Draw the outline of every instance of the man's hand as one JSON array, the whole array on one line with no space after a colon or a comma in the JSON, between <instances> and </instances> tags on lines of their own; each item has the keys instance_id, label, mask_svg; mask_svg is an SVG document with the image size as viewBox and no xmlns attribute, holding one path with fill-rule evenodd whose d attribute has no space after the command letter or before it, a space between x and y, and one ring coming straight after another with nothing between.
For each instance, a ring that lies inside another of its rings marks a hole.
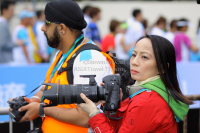
<instances>
[{"instance_id":1,"label":"man's hand","mask_svg":"<svg viewBox=\"0 0 200 133\"><path fill-rule=\"evenodd\" d=\"M18 111L22 112L27 110L26 114L24 115L20 121L21 122L27 121L25 120L31 121L37 118L38 116L39 118L39 113L40 103L34 102L32 103L31 103L25 106L21 107Z\"/></svg>"},{"instance_id":2,"label":"man's hand","mask_svg":"<svg viewBox=\"0 0 200 133\"><path fill-rule=\"evenodd\" d=\"M24 45L24 41L20 40L16 40L18 41L16 42L18 46L20 46Z\"/></svg>"},{"instance_id":3,"label":"man's hand","mask_svg":"<svg viewBox=\"0 0 200 133\"><path fill-rule=\"evenodd\" d=\"M198 47L195 45L191 45L190 48L192 51L196 53L197 51L198 53Z\"/></svg>"}]
</instances>

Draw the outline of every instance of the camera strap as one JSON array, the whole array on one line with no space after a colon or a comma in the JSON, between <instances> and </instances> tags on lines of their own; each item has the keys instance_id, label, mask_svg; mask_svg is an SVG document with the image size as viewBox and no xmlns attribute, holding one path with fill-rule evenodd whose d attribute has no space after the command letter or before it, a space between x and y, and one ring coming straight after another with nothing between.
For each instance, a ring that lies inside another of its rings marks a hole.
<instances>
[{"instance_id":1,"label":"camera strap","mask_svg":"<svg viewBox=\"0 0 200 133\"><path fill-rule=\"evenodd\" d=\"M58 72L58 74L60 74L65 71L67 71L67 77L69 84L73 84L73 67L74 61L76 58L82 51L87 50L96 50L100 52L101 52L101 49L97 46L91 43L86 43L77 50L72 57L68 62L68 66L64 68L62 66Z\"/></svg>"},{"instance_id":2,"label":"camera strap","mask_svg":"<svg viewBox=\"0 0 200 133\"><path fill-rule=\"evenodd\" d=\"M28 94L22 97L26 97L35 91L42 86L40 85L34 89Z\"/></svg>"}]
</instances>

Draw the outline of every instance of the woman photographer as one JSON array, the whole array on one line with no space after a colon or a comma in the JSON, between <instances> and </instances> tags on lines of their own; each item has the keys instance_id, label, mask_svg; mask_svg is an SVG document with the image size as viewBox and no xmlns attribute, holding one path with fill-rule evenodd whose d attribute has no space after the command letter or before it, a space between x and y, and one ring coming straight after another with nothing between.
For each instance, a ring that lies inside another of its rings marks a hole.
<instances>
[{"instance_id":1,"label":"woman photographer","mask_svg":"<svg viewBox=\"0 0 200 133\"><path fill-rule=\"evenodd\" d=\"M94 103L90 100L83 94L81 94L82 99L86 102L79 105L84 111L88 113L90 117L89 124L95 132L108 133L112 133L116 132L121 133L144 133L148 132L161 133L165 132L168 133L178 133L178 124L179 120L183 120L189 109L189 105L193 103L184 96L181 91L178 83L176 67L176 60L175 51L173 45L169 41L162 37L154 35L148 35L143 37L137 42L130 61L131 75L132 79L136 80L135 84L131 86L128 86L129 90L130 97L120 103L120 108L119 108L115 117L123 118L117 121L109 119L102 113L98 111Z\"/></svg>"}]
</instances>

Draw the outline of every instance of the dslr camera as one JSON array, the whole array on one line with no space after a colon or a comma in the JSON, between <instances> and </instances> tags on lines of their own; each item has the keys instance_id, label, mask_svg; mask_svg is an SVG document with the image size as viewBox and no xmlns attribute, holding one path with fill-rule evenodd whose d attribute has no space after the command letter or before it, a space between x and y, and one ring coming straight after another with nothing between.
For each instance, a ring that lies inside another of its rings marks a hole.
<instances>
[{"instance_id":1,"label":"dslr camera","mask_svg":"<svg viewBox=\"0 0 200 133\"><path fill-rule=\"evenodd\" d=\"M27 105L28 103L29 105L28 98L26 98L22 96L19 97L15 98L14 97L13 101L8 101L8 103L10 106L11 109L12 107L12 111L9 112L9 115L13 118L15 118L13 119L17 122L19 122L24 115L25 115L26 111L20 112L17 110L23 106Z\"/></svg>"},{"instance_id":2,"label":"dslr camera","mask_svg":"<svg viewBox=\"0 0 200 133\"><path fill-rule=\"evenodd\" d=\"M115 111L119 108L120 98L120 91L121 79L120 75L116 74L112 75L104 76L103 81L104 85L102 86L98 86L95 80L95 75L82 75L81 77L89 78L89 84L66 85L61 85L49 83L43 83L43 85L50 86L51 88L52 89L45 90L43 93L44 99L46 99L50 100L50 104L46 106L56 106L59 104L70 104L75 103L79 104L80 103L84 103L80 96L80 93L84 93L86 96L88 98L94 102L97 102L101 100L105 100L106 101L103 107L104 112L105 111Z\"/></svg>"}]
</instances>

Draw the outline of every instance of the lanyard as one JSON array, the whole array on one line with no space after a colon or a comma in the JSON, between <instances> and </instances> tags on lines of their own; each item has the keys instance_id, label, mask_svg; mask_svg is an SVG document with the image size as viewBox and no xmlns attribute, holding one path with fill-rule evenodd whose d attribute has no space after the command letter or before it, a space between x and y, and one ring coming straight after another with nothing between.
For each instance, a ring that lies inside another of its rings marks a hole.
<instances>
[{"instance_id":1,"label":"lanyard","mask_svg":"<svg viewBox=\"0 0 200 133\"><path fill-rule=\"evenodd\" d=\"M52 80L52 76L53 77L55 73L58 69L63 63L70 54L74 49L76 45L80 40L84 38L84 34L81 34L75 41L73 45L67 53L62 55L62 57L59 62L56 66L55 68L54 66L54 70L53 70L51 75L50 77Z\"/></svg>"},{"instance_id":2,"label":"lanyard","mask_svg":"<svg viewBox=\"0 0 200 133\"><path fill-rule=\"evenodd\" d=\"M131 95L130 96L131 99L135 96L145 91L150 90L148 89L142 89L140 90L135 93Z\"/></svg>"}]
</instances>

